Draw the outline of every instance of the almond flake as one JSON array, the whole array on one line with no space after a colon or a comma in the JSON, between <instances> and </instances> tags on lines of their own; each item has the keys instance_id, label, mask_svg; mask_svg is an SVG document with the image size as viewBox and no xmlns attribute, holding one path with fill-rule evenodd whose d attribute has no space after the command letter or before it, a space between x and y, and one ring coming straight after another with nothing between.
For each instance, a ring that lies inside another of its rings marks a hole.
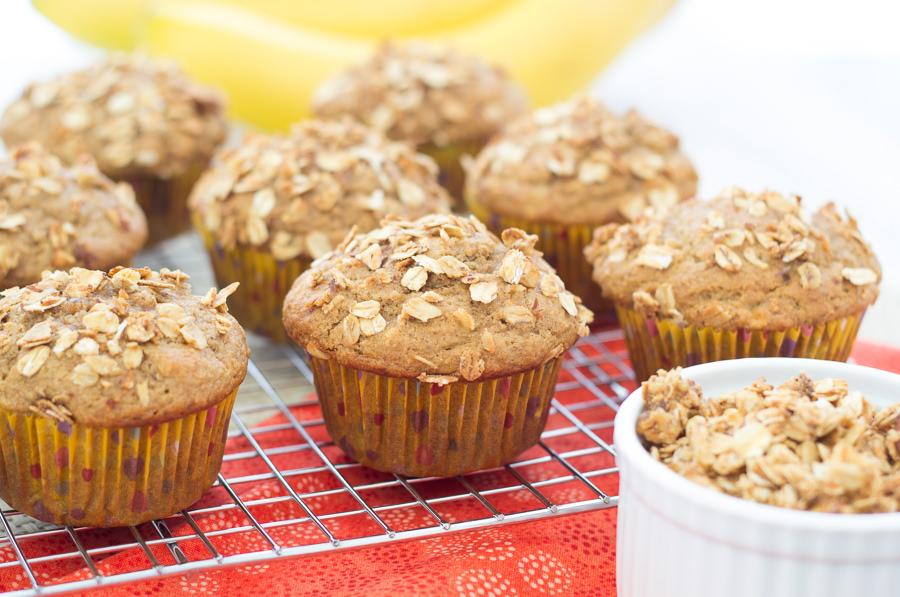
<instances>
[{"instance_id":1,"label":"almond flake","mask_svg":"<svg viewBox=\"0 0 900 597\"><path fill-rule=\"evenodd\" d=\"M454 318L464 327L469 330L475 330L475 323L473 318L470 313L459 307L453 314Z\"/></svg>"},{"instance_id":2,"label":"almond flake","mask_svg":"<svg viewBox=\"0 0 900 597\"><path fill-rule=\"evenodd\" d=\"M91 355L85 357L85 363L96 373L101 376L114 376L122 373L121 369L114 359L105 355Z\"/></svg>"},{"instance_id":3,"label":"almond flake","mask_svg":"<svg viewBox=\"0 0 900 597\"><path fill-rule=\"evenodd\" d=\"M739 256L726 246L722 245L717 245L715 248L715 261L724 270L731 273L735 273L741 270L742 266L742 262Z\"/></svg>"},{"instance_id":4,"label":"almond flake","mask_svg":"<svg viewBox=\"0 0 900 597\"><path fill-rule=\"evenodd\" d=\"M855 286L859 286L876 283L878 279L877 273L869 268L854 268L846 267L841 270L841 275Z\"/></svg>"},{"instance_id":5,"label":"almond flake","mask_svg":"<svg viewBox=\"0 0 900 597\"><path fill-rule=\"evenodd\" d=\"M800 287L812 289L818 288L821 284L821 273L819 269L815 264L808 262L804 262L798 266L797 272L800 277Z\"/></svg>"},{"instance_id":6,"label":"almond flake","mask_svg":"<svg viewBox=\"0 0 900 597\"><path fill-rule=\"evenodd\" d=\"M558 296L559 301L562 306L567 313L572 316L576 316L578 312L577 305L575 301L574 297L571 293L567 291L562 291Z\"/></svg>"},{"instance_id":7,"label":"almond flake","mask_svg":"<svg viewBox=\"0 0 900 597\"><path fill-rule=\"evenodd\" d=\"M88 387L96 384L99 380L99 376L90 366L85 363L80 363L73 368L73 372L71 378L74 384L81 387Z\"/></svg>"},{"instance_id":8,"label":"almond flake","mask_svg":"<svg viewBox=\"0 0 900 597\"><path fill-rule=\"evenodd\" d=\"M367 300L355 304L350 310L350 313L361 318L372 318L379 314L381 305L380 302L373 300Z\"/></svg>"},{"instance_id":9,"label":"almond flake","mask_svg":"<svg viewBox=\"0 0 900 597\"><path fill-rule=\"evenodd\" d=\"M204 333L195 323L190 322L182 326L180 330L181 335L189 345L199 349L205 349L208 344Z\"/></svg>"},{"instance_id":10,"label":"almond flake","mask_svg":"<svg viewBox=\"0 0 900 597\"><path fill-rule=\"evenodd\" d=\"M28 350L17 362L17 369L19 373L26 377L30 377L37 373L49 357L51 351L48 346L44 345Z\"/></svg>"},{"instance_id":11,"label":"almond flake","mask_svg":"<svg viewBox=\"0 0 900 597\"><path fill-rule=\"evenodd\" d=\"M22 337L18 339L17 344L18 348L32 348L44 344L49 343L52 338L51 320L43 320L30 328Z\"/></svg>"},{"instance_id":12,"label":"almond flake","mask_svg":"<svg viewBox=\"0 0 900 597\"><path fill-rule=\"evenodd\" d=\"M520 323L532 323L535 321L535 317L531 310L523 306L517 305L509 305L501 309L500 316L501 320L510 325L514 325Z\"/></svg>"},{"instance_id":13,"label":"almond flake","mask_svg":"<svg viewBox=\"0 0 900 597\"><path fill-rule=\"evenodd\" d=\"M238 288L240 284L239 282L234 282L214 293L216 294L211 304L212 308L220 308L226 305L227 298L233 294Z\"/></svg>"},{"instance_id":14,"label":"almond flake","mask_svg":"<svg viewBox=\"0 0 900 597\"><path fill-rule=\"evenodd\" d=\"M478 302L489 304L497 297L498 287L497 282L477 282L469 286L470 294L472 300Z\"/></svg>"},{"instance_id":15,"label":"almond flake","mask_svg":"<svg viewBox=\"0 0 900 597\"><path fill-rule=\"evenodd\" d=\"M470 271L469 267L461 261L455 257L450 255L446 255L441 257L437 260L440 267L444 274L451 278L459 278L467 275Z\"/></svg>"},{"instance_id":16,"label":"almond flake","mask_svg":"<svg viewBox=\"0 0 900 597\"><path fill-rule=\"evenodd\" d=\"M413 297L404 303L402 309L402 313L407 316L412 317L421 321L426 322L434 318L439 317L442 313L441 309L419 297Z\"/></svg>"},{"instance_id":17,"label":"almond flake","mask_svg":"<svg viewBox=\"0 0 900 597\"><path fill-rule=\"evenodd\" d=\"M522 252L516 249L512 249L505 254L502 260L499 272L500 277L506 282L510 284L518 284L525 270L526 258Z\"/></svg>"},{"instance_id":18,"label":"almond flake","mask_svg":"<svg viewBox=\"0 0 900 597\"><path fill-rule=\"evenodd\" d=\"M363 335L370 336L382 332L386 327L386 321L382 315L379 314L371 318L366 318L360 319L360 329Z\"/></svg>"},{"instance_id":19,"label":"almond flake","mask_svg":"<svg viewBox=\"0 0 900 597\"><path fill-rule=\"evenodd\" d=\"M422 266L414 266L406 271L401 280L401 285L406 288L413 291L418 291L427 283L428 273Z\"/></svg>"},{"instance_id":20,"label":"almond flake","mask_svg":"<svg viewBox=\"0 0 900 597\"><path fill-rule=\"evenodd\" d=\"M381 267L382 257L382 251L380 245L375 243L368 247L357 256L370 270L375 270Z\"/></svg>"}]
</instances>

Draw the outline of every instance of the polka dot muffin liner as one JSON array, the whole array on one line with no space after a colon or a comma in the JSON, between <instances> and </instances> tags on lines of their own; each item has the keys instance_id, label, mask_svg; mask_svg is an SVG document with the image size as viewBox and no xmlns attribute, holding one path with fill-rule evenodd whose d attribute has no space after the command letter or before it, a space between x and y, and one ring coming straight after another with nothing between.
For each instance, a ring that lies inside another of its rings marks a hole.
<instances>
[{"instance_id":1,"label":"polka dot muffin liner","mask_svg":"<svg viewBox=\"0 0 900 597\"><path fill-rule=\"evenodd\" d=\"M136 200L145 213L148 229L147 247L179 235L191 229L191 222L187 202L188 197L194 185L205 169L206 163L193 166L179 176L167 179L151 176L133 176L122 179L133 187Z\"/></svg>"},{"instance_id":2,"label":"polka dot muffin liner","mask_svg":"<svg viewBox=\"0 0 900 597\"><path fill-rule=\"evenodd\" d=\"M456 382L444 385L411 379L392 377L345 367L332 360L309 357L327 431L333 440L348 456L373 469L416 477L437 476L446 477L498 466L510 461L537 442L545 426L563 356L551 360L538 368L490 380L471 382Z\"/></svg>"},{"instance_id":3,"label":"polka dot muffin liner","mask_svg":"<svg viewBox=\"0 0 900 597\"><path fill-rule=\"evenodd\" d=\"M466 197L468 205L474 215L487 225L489 229L496 234L507 228L519 228L530 234L538 236L537 249L543 252L543 257L556 271L565 284L567 290L580 297L584 305L595 313L595 322L612 323L614 311L614 304L603 297L601 289L592 279L593 266L584 256L584 248L591 243L594 225L568 226L546 223L537 223L510 217L490 211L470 197Z\"/></svg>"},{"instance_id":4,"label":"polka dot muffin liner","mask_svg":"<svg viewBox=\"0 0 900 597\"><path fill-rule=\"evenodd\" d=\"M469 141L461 141L441 146L432 143L428 143L417 146L417 151L425 154L432 158L439 168L438 177L439 182L448 192L453 200L452 207L455 212L465 212L466 208L463 198L463 193L465 178L465 171L462 164L463 156L475 156L484 147L488 139L480 139Z\"/></svg>"},{"instance_id":5,"label":"polka dot muffin liner","mask_svg":"<svg viewBox=\"0 0 900 597\"><path fill-rule=\"evenodd\" d=\"M647 318L634 310L616 305L616 310L624 335L636 380L644 381L661 369L670 369L680 366L684 367L708 362L749 357L791 357L841 361L847 361L865 311L816 325L794 327L782 330L731 330L680 324L668 319Z\"/></svg>"},{"instance_id":6,"label":"polka dot muffin liner","mask_svg":"<svg viewBox=\"0 0 900 597\"><path fill-rule=\"evenodd\" d=\"M266 337L277 343L287 343L288 339L282 320L282 307L285 296L296 278L311 265L312 260L302 256L287 260L276 260L269 252L248 248L236 247L227 251L215 238L211 232L203 228L199 218L194 218L194 225L200 233L210 258L212 268L218 284L224 286L235 281L240 281L239 291L229 297L229 311L246 330Z\"/></svg>"},{"instance_id":7,"label":"polka dot muffin liner","mask_svg":"<svg viewBox=\"0 0 900 597\"><path fill-rule=\"evenodd\" d=\"M134 525L178 512L199 499L214 482L221 466L230 416L237 389L211 408L165 423L138 427L104 428L54 420L37 414L4 412L0 416L0 496L13 507L42 521L65 525L108 527Z\"/></svg>"}]
</instances>

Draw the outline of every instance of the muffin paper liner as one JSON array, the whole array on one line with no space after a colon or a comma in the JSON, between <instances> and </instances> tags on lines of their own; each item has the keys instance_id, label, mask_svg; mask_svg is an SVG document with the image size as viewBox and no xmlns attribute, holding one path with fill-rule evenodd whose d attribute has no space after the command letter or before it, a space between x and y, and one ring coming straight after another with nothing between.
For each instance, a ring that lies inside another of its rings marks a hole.
<instances>
[{"instance_id":1,"label":"muffin paper liner","mask_svg":"<svg viewBox=\"0 0 900 597\"><path fill-rule=\"evenodd\" d=\"M605 319L611 320L615 308L612 302L602 297L601 288L592 280L593 266L584 255L584 248L592 241L594 225L567 226L548 223L531 222L510 217L487 210L484 206L468 197L467 201L471 212L493 232L499 235L504 229L512 227L519 228L530 234L538 235L539 240L536 247L544 253L544 258L556 271L565 284L567 289L582 299L584 305L595 313L595 321L602 315L606 315Z\"/></svg>"},{"instance_id":2,"label":"muffin paper liner","mask_svg":"<svg viewBox=\"0 0 900 597\"><path fill-rule=\"evenodd\" d=\"M466 211L466 206L463 200L463 194L465 178L465 171L462 165L462 159L464 155L476 156L487 142L487 138L476 140L455 142L442 147L431 143L420 145L415 149L420 152L426 154L434 160L439 168L438 181L451 195L453 211L459 213Z\"/></svg>"},{"instance_id":3,"label":"muffin paper liner","mask_svg":"<svg viewBox=\"0 0 900 597\"><path fill-rule=\"evenodd\" d=\"M224 249L211 232L203 228L201 223L195 218L195 226L199 231L208 252L217 283L220 288L236 281L240 282L240 287L228 300L229 311L246 330L265 336L278 343L289 342L282 321L282 310L284 298L296 278L311 265L312 260L302 256L283 261L277 260L267 252L250 248L239 247L229 250Z\"/></svg>"},{"instance_id":4,"label":"muffin paper liner","mask_svg":"<svg viewBox=\"0 0 900 597\"><path fill-rule=\"evenodd\" d=\"M640 382L647 379L661 369L669 369L722 360L752 357L799 357L825 360L844 361L848 358L865 311L857 314L816 325L794 327L782 330L724 330L708 327L702 328L691 325L680 325L668 319L645 318L634 310L617 305L616 310L624 335L636 380Z\"/></svg>"},{"instance_id":5,"label":"muffin paper liner","mask_svg":"<svg viewBox=\"0 0 900 597\"><path fill-rule=\"evenodd\" d=\"M472 382L458 382L442 385L410 379L391 377L345 367L332 360L309 357L327 431L333 440L348 456L373 469L416 477L433 476L452 476L481 469L495 467L510 461L537 442L544 428L563 357L556 358L535 369L491 380Z\"/></svg>"},{"instance_id":6,"label":"muffin paper liner","mask_svg":"<svg viewBox=\"0 0 900 597\"><path fill-rule=\"evenodd\" d=\"M149 176L134 176L121 179L133 187L136 199L146 216L148 228L148 236L145 246L148 247L188 231L191 226L187 200L194 185L204 171L206 163L193 166L181 175L169 179L165 179Z\"/></svg>"},{"instance_id":7,"label":"muffin paper liner","mask_svg":"<svg viewBox=\"0 0 900 597\"><path fill-rule=\"evenodd\" d=\"M221 466L232 407L237 393L237 389L215 406L166 423L138 427L106 428L63 422L32 413L0 412L0 496L15 508L40 520L57 524L104 527L134 525L178 512L199 499L214 482Z\"/></svg>"}]
</instances>

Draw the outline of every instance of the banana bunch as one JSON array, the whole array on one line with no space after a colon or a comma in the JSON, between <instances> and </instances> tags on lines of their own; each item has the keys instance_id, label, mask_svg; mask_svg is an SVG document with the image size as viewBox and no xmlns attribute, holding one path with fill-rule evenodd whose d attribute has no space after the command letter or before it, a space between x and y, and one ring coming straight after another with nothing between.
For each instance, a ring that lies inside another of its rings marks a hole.
<instances>
[{"instance_id":1,"label":"banana bunch","mask_svg":"<svg viewBox=\"0 0 900 597\"><path fill-rule=\"evenodd\" d=\"M668 10L675 0L292 0L32 0L35 7L52 21L79 39L105 48L125 50L142 49L152 55L174 57L191 76L221 89L227 94L232 117L264 130L286 130L290 124L309 116L312 92L322 81L343 68L366 60L382 40L412 38L453 45L502 67L528 91L535 107L557 102L586 86L615 55L632 39Z\"/></svg>"}]
</instances>

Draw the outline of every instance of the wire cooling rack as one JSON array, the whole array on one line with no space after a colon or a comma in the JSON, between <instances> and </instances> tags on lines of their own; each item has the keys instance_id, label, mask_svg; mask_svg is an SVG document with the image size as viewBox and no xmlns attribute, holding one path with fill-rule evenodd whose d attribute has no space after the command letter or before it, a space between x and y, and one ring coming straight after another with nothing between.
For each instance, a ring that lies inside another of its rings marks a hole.
<instances>
[{"instance_id":1,"label":"wire cooling rack","mask_svg":"<svg viewBox=\"0 0 900 597\"><path fill-rule=\"evenodd\" d=\"M201 571L424 538L616 506L618 486L612 444L613 419L620 403L635 386L620 329L609 329L583 338L567 353L545 431L537 445L506 466L449 479L411 478L372 471L347 458L327 437L313 390L311 373L299 348L249 338L253 355L233 413L222 470L214 486L198 503L175 515L135 527L111 530L56 526L38 522L9 508L0 509L0 554L0 578L17 578L13 590L0 586L3 595L58 594L178 574L193 578ZM179 267L191 274L196 292L212 281L197 240L189 235L137 258L136 265ZM69 575L51 576L45 570L72 569Z\"/></svg>"}]
</instances>

